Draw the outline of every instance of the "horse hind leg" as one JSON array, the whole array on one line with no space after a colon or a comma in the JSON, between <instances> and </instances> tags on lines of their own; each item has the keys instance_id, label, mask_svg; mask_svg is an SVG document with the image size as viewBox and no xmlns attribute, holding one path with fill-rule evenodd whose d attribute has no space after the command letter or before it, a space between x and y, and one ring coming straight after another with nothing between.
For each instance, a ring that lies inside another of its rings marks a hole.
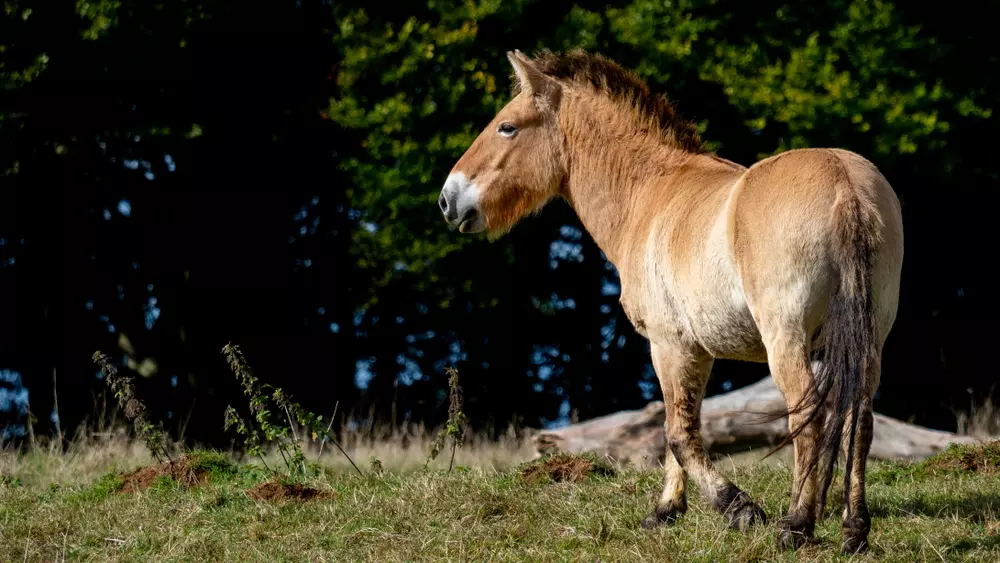
<instances>
[{"instance_id":1,"label":"horse hind leg","mask_svg":"<svg viewBox=\"0 0 1000 563\"><path fill-rule=\"evenodd\" d=\"M813 534L816 522L821 515L823 505L820 489L822 473L817 465L825 411L821 410L810 422L811 410L807 408L789 413L788 421L790 432L802 426L801 432L793 439L794 455L793 483L788 514L778 522L779 532L779 543L785 548L793 549L805 543ZM772 376L783 395L790 410L799 405L808 397L813 385L813 375L809 362L807 346L802 338L791 338L786 334L770 339L768 347L768 361Z\"/></svg>"},{"instance_id":2,"label":"horse hind leg","mask_svg":"<svg viewBox=\"0 0 1000 563\"><path fill-rule=\"evenodd\" d=\"M668 448L665 487L654 511L643 523L661 520L661 516L676 515L686 509L684 477L689 474L698 485L703 497L718 511L726 517L733 528L744 532L752 525L766 522L765 512L715 467L704 448L700 432L700 408L713 362L711 357L702 350L653 344L651 348L654 366L663 391L666 408L665 430ZM669 464L670 454L675 459L677 466Z\"/></svg>"},{"instance_id":3,"label":"horse hind leg","mask_svg":"<svg viewBox=\"0 0 1000 563\"><path fill-rule=\"evenodd\" d=\"M858 421L850 467L845 467L845 471L851 471L851 484L849 490L845 491L844 512L842 519L842 531L843 535L842 554L849 555L867 551L871 520L866 499L865 469L873 437L873 391L871 396L862 397L857 405ZM875 366L869 366L867 375L870 379L870 389L877 389L880 376L880 367L877 361ZM845 452L850 446L851 413L845 422L842 441Z\"/></svg>"}]
</instances>

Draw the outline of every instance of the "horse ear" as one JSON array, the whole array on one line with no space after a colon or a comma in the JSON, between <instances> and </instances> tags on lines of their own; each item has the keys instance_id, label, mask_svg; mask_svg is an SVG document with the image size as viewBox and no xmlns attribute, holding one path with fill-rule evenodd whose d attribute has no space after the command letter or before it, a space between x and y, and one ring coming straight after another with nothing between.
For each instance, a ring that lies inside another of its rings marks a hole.
<instances>
[{"instance_id":1,"label":"horse ear","mask_svg":"<svg viewBox=\"0 0 1000 563\"><path fill-rule=\"evenodd\" d=\"M553 110L557 109L561 96L561 86L556 80L542 73L531 60L518 50L507 52L508 59L513 68L521 90L530 93L536 101Z\"/></svg>"}]
</instances>

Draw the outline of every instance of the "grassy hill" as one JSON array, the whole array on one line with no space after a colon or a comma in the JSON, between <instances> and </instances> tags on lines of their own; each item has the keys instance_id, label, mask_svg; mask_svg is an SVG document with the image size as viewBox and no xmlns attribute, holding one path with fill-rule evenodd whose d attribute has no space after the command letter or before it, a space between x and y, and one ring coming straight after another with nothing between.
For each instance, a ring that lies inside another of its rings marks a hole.
<instances>
[{"instance_id":1,"label":"grassy hill","mask_svg":"<svg viewBox=\"0 0 1000 563\"><path fill-rule=\"evenodd\" d=\"M222 561L470 561L474 560L563 561L838 561L840 493L835 484L826 517L817 528L817 541L791 554L777 549L773 522L746 536L726 528L722 518L698 500L693 487L689 512L675 527L645 531L638 526L661 489L661 473L616 466L591 457L559 457L529 461L530 451L521 444L475 444L460 451L453 471L440 459L423 468L420 443L408 454L398 447L355 453L363 461L364 477L330 455L311 465L313 474L292 484L275 477L259 463L236 463L229 454L194 452L166 464L150 464L146 450L133 443L75 448L68 452L0 453L0 561ZM872 551L856 560L915 561L1000 561L1000 442L978 447L955 447L923 463L872 463L868 475L873 526ZM764 505L771 522L784 513L792 474L785 461L760 463L753 457L719 460L729 475ZM381 456L379 463L368 465L371 455Z\"/></svg>"}]
</instances>

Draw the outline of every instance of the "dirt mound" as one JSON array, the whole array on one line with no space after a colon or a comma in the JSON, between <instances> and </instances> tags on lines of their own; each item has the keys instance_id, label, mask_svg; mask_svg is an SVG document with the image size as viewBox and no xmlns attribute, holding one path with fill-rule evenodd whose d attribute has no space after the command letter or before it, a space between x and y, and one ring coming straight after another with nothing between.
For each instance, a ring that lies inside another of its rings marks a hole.
<instances>
[{"instance_id":1,"label":"dirt mound","mask_svg":"<svg viewBox=\"0 0 1000 563\"><path fill-rule=\"evenodd\" d=\"M154 465L140 468L122 475L123 485L120 492L135 492L144 490L151 486L161 477L169 477L183 486L192 487L207 483L211 472L210 468L204 467L192 457L186 455L178 459L161 463Z\"/></svg>"},{"instance_id":2,"label":"dirt mound","mask_svg":"<svg viewBox=\"0 0 1000 563\"><path fill-rule=\"evenodd\" d=\"M550 482L580 482L592 475L604 475L609 476L614 474L614 470L610 465L590 457L561 453L544 457L531 463L521 470L521 476L524 481L529 483Z\"/></svg>"},{"instance_id":3,"label":"dirt mound","mask_svg":"<svg viewBox=\"0 0 1000 563\"><path fill-rule=\"evenodd\" d=\"M982 473L995 473L1000 472L1000 440L974 445L953 444L940 454L929 459L925 462L930 468Z\"/></svg>"},{"instance_id":4,"label":"dirt mound","mask_svg":"<svg viewBox=\"0 0 1000 563\"><path fill-rule=\"evenodd\" d=\"M292 500L298 501L319 500L326 500L335 498L335 493L323 491L297 483L285 483L277 480L273 480L258 484L247 491L251 499L261 501L269 501Z\"/></svg>"}]
</instances>

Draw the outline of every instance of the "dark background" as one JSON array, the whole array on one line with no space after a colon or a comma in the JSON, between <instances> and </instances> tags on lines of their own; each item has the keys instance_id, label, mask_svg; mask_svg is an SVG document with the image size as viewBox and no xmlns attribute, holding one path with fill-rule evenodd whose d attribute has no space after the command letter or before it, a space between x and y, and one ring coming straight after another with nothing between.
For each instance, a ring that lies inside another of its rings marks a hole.
<instances>
[{"instance_id":1,"label":"dark background","mask_svg":"<svg viewBox=\"0 0 1000 563\"><path fill-rule=\"evenodd\" d=\"M899 317L886 348L877 411L937 428L954 429L955 413L989 397L996 379L992 353L999 300L992 287L997 203L997 51L981 4L950 3L948 10L865 2L597 2L411 2L399 6L367 2L280 1L263 10L228 1L99 1L91 2L6 2L0 29L0 422L6 439L22 436L29 404L38 434L51 430L54 371L62 426L70 429L92 416L104 390L91 354L102 349L139 382L139 392L172 432L187 418L186 437L206 443L227 443L221 416L226 405L243 403L220 352L225 343L239 344L263 380L282 386L309 409L384 421L440 423L447 415L445 366L459 368L471 425L486 431L590 418L660 398L644 340L633 331L618 306L617 277L566 205L558 202L496 242L448 231L434 203L449 168L510 95L506 50L583 47L610 55L670 95L722 156L748 165L758 158L798 146L838 146L859 152L878 164L903 201L906 250ZM739 387L767 375L767 366L718 361L708 393Z\"/></svg>"}]
</instances>

